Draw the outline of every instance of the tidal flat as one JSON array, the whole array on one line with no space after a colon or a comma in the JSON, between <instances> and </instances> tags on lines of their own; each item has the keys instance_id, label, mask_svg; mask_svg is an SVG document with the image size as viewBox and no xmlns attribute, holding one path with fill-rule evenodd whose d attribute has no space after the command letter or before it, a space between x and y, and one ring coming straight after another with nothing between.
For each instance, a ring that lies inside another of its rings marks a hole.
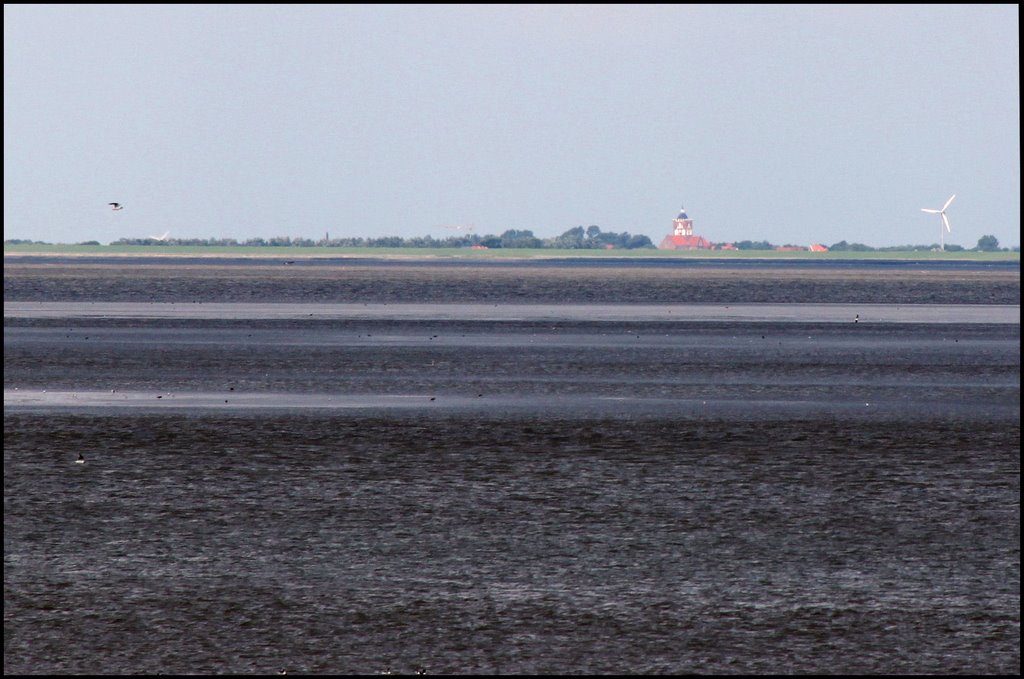
<instances>
[{"instance_id":1,"label":"tidal flat","mask_svg":"<svg viewBox=\"0 0 1024 679\"><path fill-rule=\"evenodd\" d=\"M162 258L155 257L97 263L87 258L56 258L40 264L40 257L5 258L4 301L202 302L385 303L769 304L774 303L926 304L1020 304L1020 263L836 261L832 266L816 263L639 260L521 260L485 262L387 259L299 260L281 259L274 261Z\"/></svg>"},{"instance_id":2,"label":"tidal flat","mask_svg":"<svg viewBox=\"0 0 1024 679\"><path fill-rule=\"evenodd\" d=\"M12 673L309 673L546 674L776 673L1017 674L1020 670L1020 402L1019 269L683 270L636 266L237 265L26 265L5 263L4 386L5 671ZM515 317L514 306L696 305L778 305L811 313L679 318ZM374 305L378 315L262 317L241 307L268 304ZM159 303L186 309L169 318L97 313L97 307ZM496 318L429 312L459 303L498 307ZM25 304L67 304L67 312L46 318L7 314ZM926 309L927 322L894 314L874 323L866 307ZM979 305L1003 322L964 322L964 311Z\"/></svg>"}]
</instances>

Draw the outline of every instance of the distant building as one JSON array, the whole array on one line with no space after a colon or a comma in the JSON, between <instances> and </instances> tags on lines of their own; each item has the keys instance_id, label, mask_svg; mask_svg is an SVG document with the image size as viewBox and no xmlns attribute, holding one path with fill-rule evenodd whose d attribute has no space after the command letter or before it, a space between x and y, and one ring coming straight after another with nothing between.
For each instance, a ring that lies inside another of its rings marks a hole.
<instances>
[{"instance_id":1,"label":"distant building","mask_svg":"<svg viewBox=\"0 0 1024 679\"><path fill-rule=\"evenodd\" d=\"M830 250L826 246L819 244L813 244L808 247L788 245L786 246L776 246L775 251L796 252L800 251L823 252L827 252Z\"/></svg>"},{"instance_id":2,"label":"distant building","mask_svg":"<svg viewBox=\"0 0 1024 679\"><path fill-rule=\"evenodd\" d=\"M679 214L673 221L673 233L665 237L659 245L659 249L676 250L714 249L713 245L701 236L693 234L693 220L685 213L685 208L681 208Z\"/></svg>"}]
</instances>

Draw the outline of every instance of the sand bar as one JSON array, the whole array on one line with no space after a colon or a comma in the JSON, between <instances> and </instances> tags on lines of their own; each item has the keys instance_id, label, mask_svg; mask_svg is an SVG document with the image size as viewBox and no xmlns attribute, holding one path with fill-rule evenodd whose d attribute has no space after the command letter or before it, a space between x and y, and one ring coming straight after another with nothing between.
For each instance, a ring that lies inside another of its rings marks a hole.
<instances>
[{"instance_id":1,"label":"sand bar","mask_svg":"<svg viewBox=\"0 0 1024 679\"><path fill-rule=\"evenodd\" d=\"M918 323L1019 324L1019 305L746 304L728 305L546 304L401 304L369 303L365 304L217 303L26 302L4 302L4 317L35 319L53 318L84 319L203 319L416 320L533 321L615 321L735 322Z\"/></svg>"}]
</instances>

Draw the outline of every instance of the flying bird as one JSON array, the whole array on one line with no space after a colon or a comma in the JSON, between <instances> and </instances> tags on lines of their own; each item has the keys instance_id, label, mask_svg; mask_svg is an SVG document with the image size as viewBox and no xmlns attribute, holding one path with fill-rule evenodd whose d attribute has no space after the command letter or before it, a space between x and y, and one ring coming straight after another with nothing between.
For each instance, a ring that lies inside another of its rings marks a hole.
<instances>
[{"instance_id":1,"label":"flying bird","mask_svg":"<svg viewBox=\"0 0 1024 679\"><path fill-rule=\"evenodd\" d=\"M116 202L112 202L108 203L112 208L112 210L116 210L115 211L124 209L123 208L123 207L120 203Z\"/></svg>"}]
</instances>

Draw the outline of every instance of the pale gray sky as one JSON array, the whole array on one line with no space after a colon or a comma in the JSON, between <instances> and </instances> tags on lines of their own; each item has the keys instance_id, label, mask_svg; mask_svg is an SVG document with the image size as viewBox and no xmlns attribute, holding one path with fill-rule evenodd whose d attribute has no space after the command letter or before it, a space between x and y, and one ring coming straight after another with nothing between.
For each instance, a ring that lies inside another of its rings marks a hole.
<instances>
[{"instance_id":1,"label":"pale gray sky","mask_svg":"<svg viewBox=\"0 0 1024 679\"><path fill-rule=\"evenodd\" d=\"M207 238L454 235L446 226L471 225L481 234L528 228L544 239L578 225L663 238L682 204L695 221L695 231L711 241L766 240L779 244L859 242L874 246L938 243L940 220L920 208L938 208L955 192L946 242L973 248L982 235L995 235L1002 246L1020 245L1019 5L4 5L4 237L68 243L156 235Z\"/></svg>"}]
</instances>

